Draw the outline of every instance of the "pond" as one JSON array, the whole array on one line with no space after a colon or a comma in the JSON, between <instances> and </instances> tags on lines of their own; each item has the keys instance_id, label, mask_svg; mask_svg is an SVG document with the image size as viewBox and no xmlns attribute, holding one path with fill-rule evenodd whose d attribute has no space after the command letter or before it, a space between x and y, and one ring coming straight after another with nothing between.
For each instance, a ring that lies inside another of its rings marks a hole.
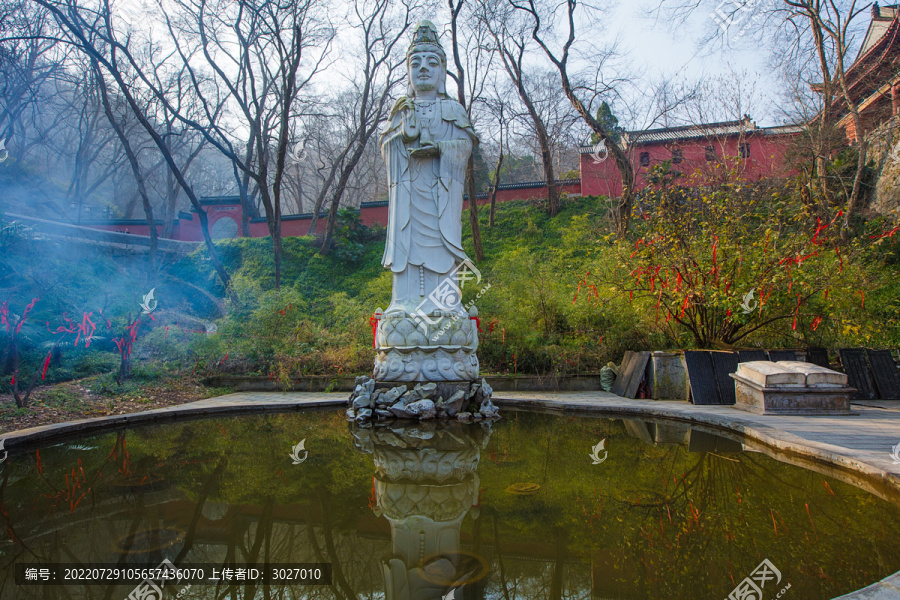
<instances>
[{"instance_id":1,"label":"pond","mask_svg":"<svg viewBox=\"0 0 900 600\"><path fill-rule=\"evenodd\" d=\"M341 411L328 410L190 420L106 432L11 454L2 465L0 508L4 532L0 550L0 598L350 599L435 600L597 598L754 598L827 599L856 590L900 570L900 511L896 505L836 479L781 462L736 441L678 423L506 411L504 420L496 423L359 427L346 422ZM181 582L141 568L175 567ZM258 573L238 571L256 565Z\"/></svg>"}]
</instances>

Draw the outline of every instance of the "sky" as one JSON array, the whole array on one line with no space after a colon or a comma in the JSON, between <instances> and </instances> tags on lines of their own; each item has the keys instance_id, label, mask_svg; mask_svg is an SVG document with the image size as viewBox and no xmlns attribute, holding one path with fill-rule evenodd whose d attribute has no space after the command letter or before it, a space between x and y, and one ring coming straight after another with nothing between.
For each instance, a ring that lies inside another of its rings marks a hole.
<instances>
[{"instance_id":1,"label":"sky","mask_svg":"<svg viewBox=\"0 0 900 600\"><path fill-rule=\"evenodd\" d=\"M654 0L646 0L642 2L616 2L610 20L620 37L623 52L627 52L637 72L694 81L717 75L727 76L731 73L745 73L749 79L755 79L758 101L754 103L751 116L761 127L779 124L777 111L773 109L779 95L779 83L768 65L769 51L756 45L748 36L732 33L728 46L712 49L702 44L702 40L717 30L718 25L711 11L703 8L697 10L687 22L674 24L651 13L650 8L658 3Z\"/></svg>"}]
</instances>

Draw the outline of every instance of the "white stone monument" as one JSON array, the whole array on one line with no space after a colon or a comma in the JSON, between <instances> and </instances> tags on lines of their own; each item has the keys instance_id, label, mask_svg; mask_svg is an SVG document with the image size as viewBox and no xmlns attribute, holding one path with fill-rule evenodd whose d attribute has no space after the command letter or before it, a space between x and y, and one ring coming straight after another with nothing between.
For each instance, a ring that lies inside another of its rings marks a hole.
<instances>
[{"instance_id":1,"label":"white stone monument","mask_svg":"<svg viewBox=\"0 0 900 600\"><path fill-rule=\"evenodd\" d=\"M393 273L392 300L386 312L377 311L376 352L374 379L378 382L427 382L465 385L478 379L479 367L476 352L478 343L477 328L469 313L478 314L473 308L468 311L462 306L460 282L469 278L474 268L461 246L461 220L466 163L478 138L462 105L448 96L445 89L447 62L434 25L427 20L418 24L407 53L408 83L407 94L398 100L391 111L390 121L380 139L389 185L389 210L386 245L382 264Z\"/></svg>"}]
</instances>

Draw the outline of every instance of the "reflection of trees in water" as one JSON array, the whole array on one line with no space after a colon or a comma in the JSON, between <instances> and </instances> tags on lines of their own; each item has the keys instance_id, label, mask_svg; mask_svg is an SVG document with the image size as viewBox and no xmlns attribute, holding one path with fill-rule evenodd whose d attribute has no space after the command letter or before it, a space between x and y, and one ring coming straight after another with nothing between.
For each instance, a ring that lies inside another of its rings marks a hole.
<instances>
[{"instance_id":1,"label":"reflection of trees in water","mask_svg":"<svg viewBox=\"0 0 900 600\"><path fill-rule=\"evenodd\" d=\"M741 445L691 432L690 427L661 423L647 435L629 437L621 420L556 418L520 413L496 433L485 453L488 458L478 471L487 485L482 499L484 515L497 515L496 536L503 559L494 561L499 596L515 598L510 574L518 562L511 558L513 544L533 543L548 560L556 526L568 531L565 579L567 591L585 591L574 584L580 577L596 595L616 597L699 597L725 595L766 556L779 566L800 597L829 598L866 585L900 568L900 550L896 541L880 532L900 527L897 508L859 489L813 472L786 465L757 452L731 453ZM514 482L535 482L543 486L535 496L512 496L502 491ZM589 448L605 437L610 458L601 465L590 466ZM546 586L549 579L534 567L535 585ZM706 436L705 444L694 444Z\"/></svg>"},{"instance_id":2,"label":"reflection of trees in water","mask_svg":"<svg viewBox=\"0 0 900 600\"><path fill-rule=\"evenodd\" d=\"M100 562L107 564L154 566L165 556L177 565L191 563L318 562L309 540L321 539L323 561L340 565L347 583L344 590L322 586L269 586L263 589L249 581L238 585L192 586L182 598L338 598L356 597L349 589L371 591L379 588L380 573L369 558L385 548L387 542L357 537L354 498L332 497L327 477L286 479L281 472L261 478L271 461L257 442L260 432L277 437L279 428L270 426L279 416L257 418L270 424L251 423L255 419L183 424L148 431L127 431L91 438L92 452L71 453L64 447L43 449L3 464L0 479L0 512L16 538L0 546L0 598L125 598L135 586L15 587L13 561L38 559L45 562ZM124 539L135 539L154 545L154 534L173 528L181 532L177 543L150 551L126 553L116 549ZM88 493L72 512L67 499L59 501L74 468ZM341 452L330 454L333 459L354 454L345 439L345 420L335 419L334 437L341 439ZM297 433L297 420L289 418L283 423L291 438ZM237 494L246 501L228 502L227 498ZM165 593L174 597L181 585ZM37 456L43 456L44 463L37 468ZM296 441L281 443L288 449Z\"/></svg>"},{"instance_id":3,"label":"reflection of trees in water","mask_svg":"<svg viewBox=\"0 0 900 600\"><path fill-rule=\"evenodd\" d=\"M0 469L0 508L7 541L0 543L0 598L125 598L133 586L91 586L50 589L12 586L12 561L39 558L47 561L152 562L165 554L175 562L329 562L335 569L332 586L193 586L184 598L264 598L348 600L385 594L382 558L396 555L381 511L394 510L417 484L430 485L422 479L395 477L404 470L403 451L441 450L425 463L447 471L446 488L472 481L469 504L455 507L466 514L459 524L459 550L486 559L490 570L485 586L466 589L465 600L484 597L520 600L535 598L642 597L723 597L765 557L782 571L797 598L825 598L858 588L900 567L900 551L891 533L900 529L897 508L857 489L809 471L789 467L757 453L688 452L688 436L667 435L681 440L682 446L660 443L662 427L641 438L629 437L620 421L517 414L495 428L476 462L469 442L452 442L421 428L418 441L399 437L380 451L373 488L373 457L348 445L346 421L325 413L186 423L98 436L89 443L98 449L78 453L62 447L42 448L40 473L35 452L12 456ZM182 537L155 553L123 555L114 545L130 535L156 544L146 531L177 529ZM290 468L289 448L305 437L311 458L300 467ZM532 496L515 496L503 491L513 483L538 483L541 489ZM86 497L71 511L69 491L74 467ZM605 437L609 460L591 467L590 448Z\"/></svg>"}]
</instances>

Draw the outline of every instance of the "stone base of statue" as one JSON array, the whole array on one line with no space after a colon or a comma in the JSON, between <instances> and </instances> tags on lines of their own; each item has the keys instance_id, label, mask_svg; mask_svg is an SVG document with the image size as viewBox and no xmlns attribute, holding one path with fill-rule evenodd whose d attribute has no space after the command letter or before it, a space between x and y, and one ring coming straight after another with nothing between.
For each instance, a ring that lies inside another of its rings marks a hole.
<instances>
[{"instance_id":1,"label":"stone base of statue","mask_svg":"<svg viewBox=\"0 0 900 600\"><path fill-rule=\"evenodd\" d=\"M376 356L373 377L377 382L476 382L479 375L479 365L476 353L478 342L477 324L464 312L426 315L401 313L376 316L378 323L375 339Z\"/></svg>"},{"instance_id":2,"label":"stone base of statue","mask_svg":"<svg viewBox=\"0 0 900 600\"><path fill-rule=\"evenodd\" d=\"M477 420L498 418L496 406L491 402L492 389L483 379L478 383L479 365L477 357L478 331L474 317L477 311L472 307L470 315L463 311L436 311L430 315L397 312L382 315L380 309L376 313L377 327L375 337L376 356L373 378L358 378L356 387L350 398L347 417L360 423L398 419L423 420L440 419Z\"/></svg>"},{"instance_id":3,"label":"stone base of statue","mask_svg":"<svg viewBox=\"0 0 900 600\"><path fill-rule=\"evenodd\" d=\"M359 377L356 381L356 386L348 401L347 418L360 424L396 419L425 421L453 419L472 422L499 418L498 409L491 401L492 388L483 378L481 382L438 382L396 385L377 381L367 377Z\"/></svg>"}]
</instances>

